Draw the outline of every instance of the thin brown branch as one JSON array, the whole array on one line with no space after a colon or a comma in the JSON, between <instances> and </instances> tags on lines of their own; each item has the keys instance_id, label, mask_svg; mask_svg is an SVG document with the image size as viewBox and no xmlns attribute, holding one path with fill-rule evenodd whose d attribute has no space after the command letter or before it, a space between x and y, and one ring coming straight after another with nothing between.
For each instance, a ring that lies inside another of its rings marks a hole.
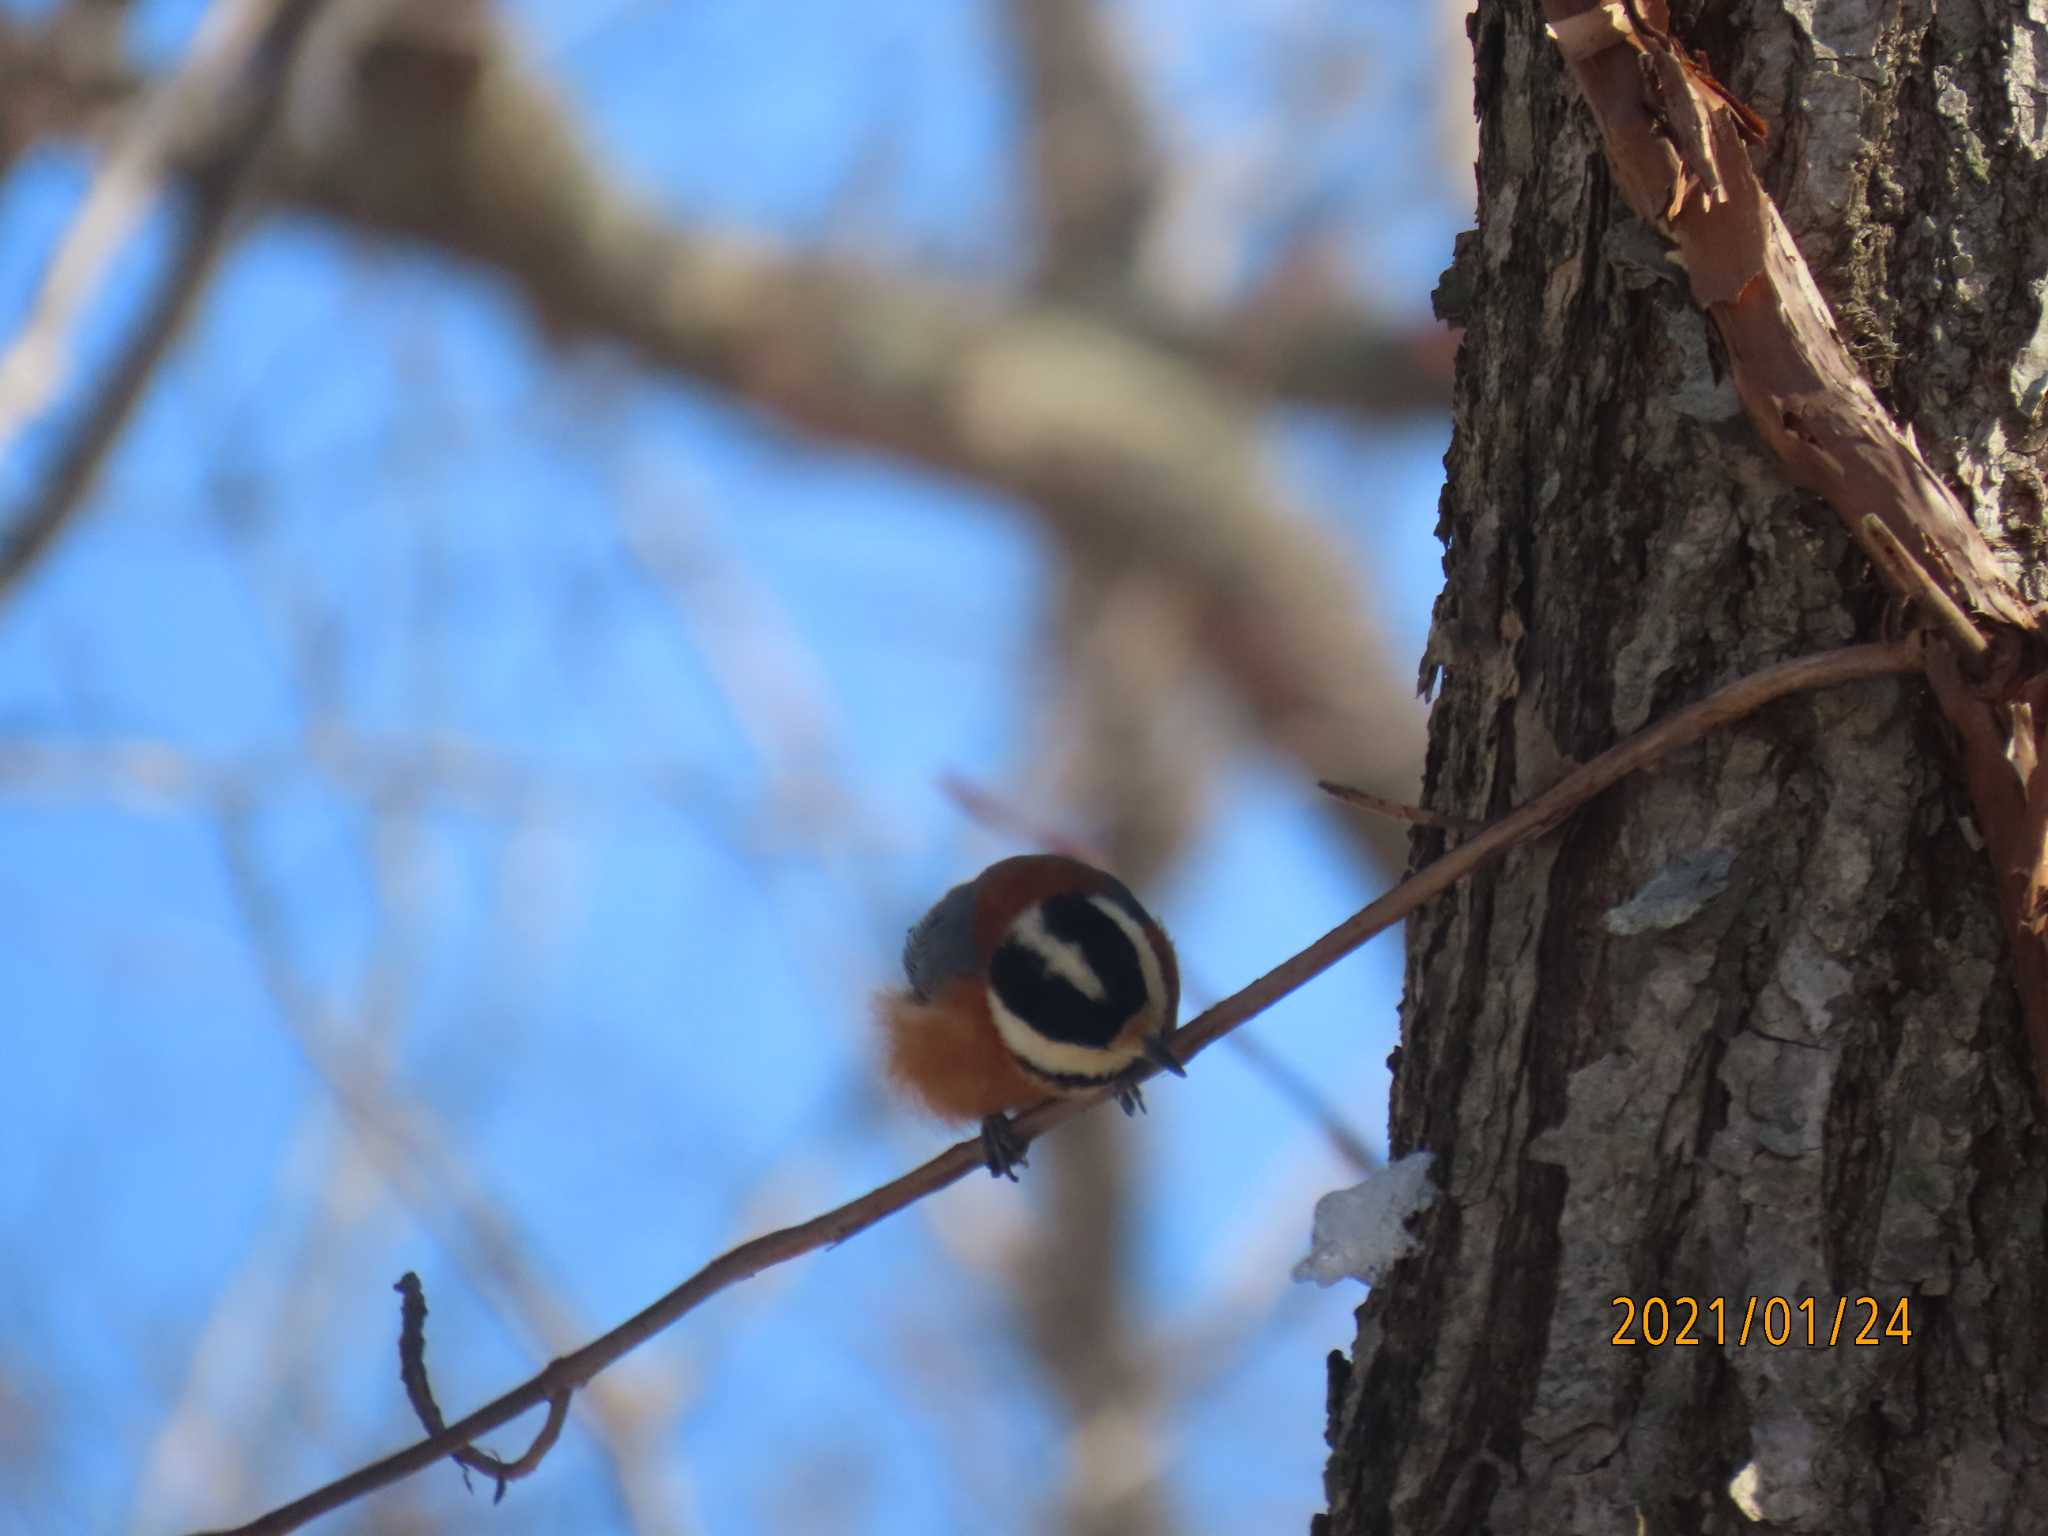
<instances>
[{"instance_id":1,"label":"thin brown branch","mask_svg":"<svg viewBox=\"0 0 2048 1536\"><path fill-rule=\"evenodd\" d=\"M439 1434L445 1427L445 1420L434 1398L425 1365L425 1322L428 1312L423 1287L415 1272L407 1271L392 1288L401 1295L401 1328L398 1348L401 1382L409 1403L429 1434Z\"/></svg>"},{"instance_id":2,"label":"thin brown branch","mask_svg":"<svg viewBox=\"0 0 2048 1536\"><path fill-rule=\"evenodd\" d=\"M498 1498L502 1498L504 1484L529 1476L535 1470L558 1439L566 1422L571 1393L564 1391L550 1398L548 1416L526 1453L510 1463L486 1453L476 1453L480 1461L473 1463L499 1480Z\"/></svg>"},{"instance_id":3,"label":"thin brown branch","mask_svg":"<svg viewBox=\"0 0 2048 1536\"><path fill-rule=\"evenodd\" d=\"M1921 669L1924 648L1910 641L1852 647L1791 661L1735 681L1605 752L1390 891L1279 966L1206 1011L1171 1037L1173 1054L1184 1063L1491 860L1555 827L1579 807L1626 776L1789 694ZM757 1237L728 1251L631 1318L448 1428L221 1536L277 1536L426 1467L545 1401L577 1388L717 1294L773 1266L837 1245L984 1166L979 1138L957 1144L884 1186L806 1222ZM1017 1116L1015 1130L1026 1144L1102 1102L1099 1097L1047 1101Z\"/></svg>"}]
</instances>

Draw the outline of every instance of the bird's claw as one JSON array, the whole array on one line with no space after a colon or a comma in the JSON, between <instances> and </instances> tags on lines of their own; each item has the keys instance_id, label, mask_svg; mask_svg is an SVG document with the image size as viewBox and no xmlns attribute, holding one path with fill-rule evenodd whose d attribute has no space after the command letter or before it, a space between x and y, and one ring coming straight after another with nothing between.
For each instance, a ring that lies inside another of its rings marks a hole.
<instances>
[{"instance_id":1,"label":"bird's claw","mask_svg":"<svg viewBox=\"0 0 2048 1536\"><path fill-rule=\"evenodd\" d=\"M985 1164L992 1176L1017 1182L1016 1169L1027 1166L1026 1153L1028 1143L1017 1134L1013 1123L1006 1115L998 1113L987 1116L982 1120L981 1137Z\"/></svg>"}]
</instances>

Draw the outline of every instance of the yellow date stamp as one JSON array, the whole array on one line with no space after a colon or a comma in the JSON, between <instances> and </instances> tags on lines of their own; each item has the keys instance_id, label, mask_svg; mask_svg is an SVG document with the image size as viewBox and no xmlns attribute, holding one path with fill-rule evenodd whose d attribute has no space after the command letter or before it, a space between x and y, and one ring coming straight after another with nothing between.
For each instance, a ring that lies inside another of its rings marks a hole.
<instances>
[{"instance_id":1,"label":"yellow date stamp","mask_svg":"<svg viewBox=\"0 0 2048 1536\"><path fill-rule=\"evenodd\" d=\"M1737 1298L1651 1295L1639 1298L1622 1294L1610 1302L1621 1315L1610 1341L1614 1346L1649 1347L1714 1345L1834 1347L1910 1344L1913 1332L1909 1298L1892 1301L1869 1295L1825 1299L1778 1296Z\"/></svg>"}]
</instances>

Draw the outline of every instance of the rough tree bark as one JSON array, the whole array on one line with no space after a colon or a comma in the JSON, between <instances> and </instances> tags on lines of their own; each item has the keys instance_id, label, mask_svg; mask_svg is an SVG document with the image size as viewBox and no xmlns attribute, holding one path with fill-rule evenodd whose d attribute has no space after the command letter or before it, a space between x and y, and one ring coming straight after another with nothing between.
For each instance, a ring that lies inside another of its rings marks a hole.
<instances>
[{"instance_id":1,"label":"rough tree bark","mask_svg":"<svg viewBox=\"0 0 2048 1536\"><path fill-rule=\"evenodd\" d=\"M2048 1349L2043 1288L2048 1157L1986 861L1976 849L1956 758L1919 680L1885 680L1784 703L1620 789L1414 919L1392 1119L1393 1149L1430 1148L1444 1195L1416 1225L1425 1242L1363 1306L1354 1360L1332 1359L1328 1532L2048 1532ZM1480 220L1439 298L1466 329L1441 526L1450 554L1425 675L1436 680L1427 802L1466 817L1497 814L1650 719L1760 665L1881 632L1893 616L1836 514L1788 488L1742 415L1708 330L1650 233L1613 195L1596 133L1530 0L1481 0L1473 24L1481 121ZM1851 0L1707 0L1678 8L1675 28L1773 127L1759 164L1875 386L1981 522L2022 558L2040 541L2048 246L2048 29L2038 0L1866 7ZM1702 1313L1693 1347L1616 1346L1617 1297L1725 1299L1724 1343ZM1909 1303L1911 1342L1827 1346L1837 1297ZM1813 1298L1822 1344L1762 1340L1764 1303ZM1761 1309L1746 1346L1735 1338L1752 1296Z\"/></svg>"}]
</instances>

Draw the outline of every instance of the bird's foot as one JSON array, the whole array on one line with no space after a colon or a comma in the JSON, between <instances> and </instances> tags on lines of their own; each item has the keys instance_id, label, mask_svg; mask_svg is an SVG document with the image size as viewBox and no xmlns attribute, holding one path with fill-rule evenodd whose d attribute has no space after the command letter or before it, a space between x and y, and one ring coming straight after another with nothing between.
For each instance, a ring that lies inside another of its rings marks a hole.
<instances>
[{"instance_id":1,"label":"bird's foot","mask_svg":"<svg viewBox=\"0 0 2048 1536\"><path fill-rule=\"evenodd\" d=\"M1113 1096L1127 1117L1146 1112L1146 1107L1139 1082L1134 1079L1119 1080L1115 1087Z\"/></svg>"},{"instance_id":2,"label":"bird's foot","mask_svg":"<svg viewBox=\"0 0 2048 1536\"><path fill-rule=\"evenodd\" d=\"M985 1164L993 1177L1017 1181L1016 1169L1027 1166L1026 1153L1028 1143L1017 1134L1013 1122L1004 1114L997 1113L984 1117L981 1127L981 1137Z\"/></svg>"}]
</instances>

